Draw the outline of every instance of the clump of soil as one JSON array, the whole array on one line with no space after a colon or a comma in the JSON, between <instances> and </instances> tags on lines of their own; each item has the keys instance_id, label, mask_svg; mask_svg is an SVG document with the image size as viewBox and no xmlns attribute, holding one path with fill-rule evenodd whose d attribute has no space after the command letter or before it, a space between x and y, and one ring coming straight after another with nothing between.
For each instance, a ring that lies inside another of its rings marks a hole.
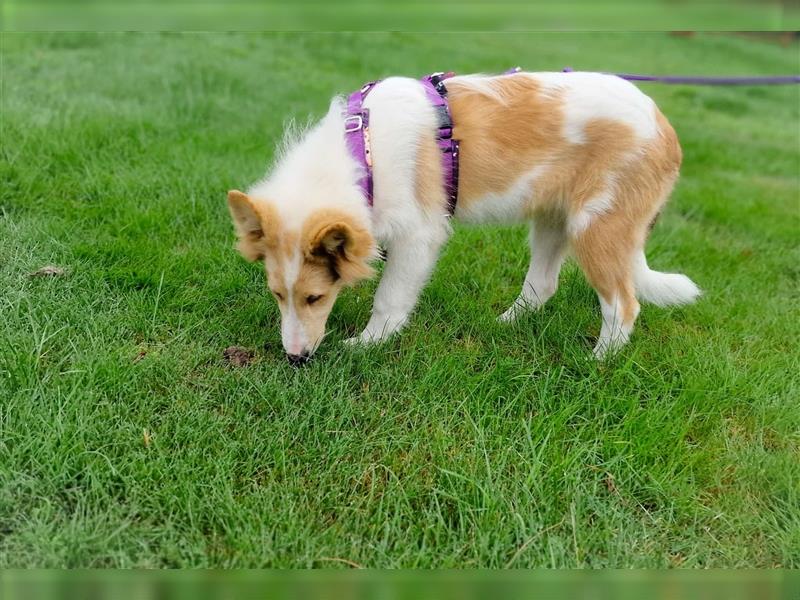
<instances>
[{"instance_id":1,"label":"clump of soil","mask_svg":"<svg viewBox=\"0 0 800 600\"><path fill-rule=\"evenodd\" d=\"M252 361L254 357L254 353L246 348L238 346L230 346L223 351L223 357L227 364L236 367L243 367L249 365Z\"/></svg>"}]
</instances>

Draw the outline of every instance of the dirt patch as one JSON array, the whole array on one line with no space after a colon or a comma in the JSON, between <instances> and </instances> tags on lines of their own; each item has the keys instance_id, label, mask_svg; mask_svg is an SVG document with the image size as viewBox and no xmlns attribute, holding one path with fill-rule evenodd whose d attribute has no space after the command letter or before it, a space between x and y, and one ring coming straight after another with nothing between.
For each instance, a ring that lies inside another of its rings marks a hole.
<instances>
[{"instance_id":1,"label":"dirt patch","mask_svg":"<svg viewBox=\"0 0 800 600\"><path fill-rule=\"evenodd\" d=\"M53 265L47 265L33 272L29 273L29 277L57 277L66 275L66 270L64 268Z\"/></svg>"},{"instance_id":2,"label":"dirt patch","mask_svg":"<svg viewBox=\"0 0 800 600\"><path fill-rule=\"evenodd\" d=\"M227 364L236 367L243 367L248 365L254 360L254 353L246 348L238 346L230 346L223 351L223 358Z\"/></svg>"}]
</instances>

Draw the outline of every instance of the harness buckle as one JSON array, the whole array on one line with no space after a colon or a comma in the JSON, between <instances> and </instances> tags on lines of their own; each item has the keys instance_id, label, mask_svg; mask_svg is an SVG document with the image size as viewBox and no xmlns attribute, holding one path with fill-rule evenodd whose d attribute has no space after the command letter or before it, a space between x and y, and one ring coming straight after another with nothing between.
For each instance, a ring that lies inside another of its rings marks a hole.
<instances>
[{"instance_id":1,"label":"harness buckle","mask_svg":"<svg viewBox=\"0 0 800 600\"><path fill-rule=\"evenodd\" d=\"M345 132L350 133L358 131L363 128L363 117L360 115L351 115L346 117L344 121L345 127Z\"/></svg>"}]
</instances>

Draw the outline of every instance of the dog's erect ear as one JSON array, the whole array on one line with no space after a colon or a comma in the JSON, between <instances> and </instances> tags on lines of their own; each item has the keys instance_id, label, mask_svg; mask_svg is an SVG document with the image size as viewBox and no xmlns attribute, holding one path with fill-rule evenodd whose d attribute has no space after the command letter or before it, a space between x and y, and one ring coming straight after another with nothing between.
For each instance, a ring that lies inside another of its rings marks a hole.
<instances>
[{"instance_id":1,"label":"dog's erect ear","mask_svg":"<svg viewBox=\"0 0 800 600\"><path fill-rule=\"evenodd\" d=\"M228 192L228 203L229 207L237 233L251 234L258 237L263 237L263 231L260 220L250 199L245 193L237 190L232 190Z\"/></svg>"},{"instance_id":2,"label":"dog's erect ear","mask_svg":"<svg viewBox=\"0 0 800 600\"><path fill-rule=\"evenodd\" d=\"M237 248L244 258L251 261L257 260L263 257L265 249L264 212L261 207L257 207L253 200L243 192L231 189L228 193L228 204L236 232L239 239Z\"/></svg>"},{"instance_id":3,"label":"dog's erect ear","mask_svg":"<svg viewBox=\"0 0 800 600\"><path fill-rule=\"evenodd\" d=\"M325 260L336 277L340 278L345 285L350 285L374 275L368 261L373 258L376 252L374 240L368 230L358 224L350 215L334 210L322 210L313 214L307 219L303 229L304 250L307 258L313 260Z\"/></svg>"}]
</instances>

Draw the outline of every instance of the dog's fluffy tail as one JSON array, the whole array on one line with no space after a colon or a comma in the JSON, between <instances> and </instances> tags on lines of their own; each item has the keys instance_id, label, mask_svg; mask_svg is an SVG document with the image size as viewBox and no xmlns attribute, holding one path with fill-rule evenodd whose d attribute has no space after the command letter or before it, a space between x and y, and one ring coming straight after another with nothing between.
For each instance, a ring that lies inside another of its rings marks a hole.
<instances>
[{"instance_id":1,"label":"dog's fluffy tail","mask_svg":"<svg viewBox=\"0 0 800 600\"><path fill-rule=\"evenodd\" d=\"M701 294L701 290L686 276L682 274L664 273L651 270L648 266L644 253L642 251L634 260L634 281L637 297L641 300L663 307L693 303Z\"/></svg>"}]
</instances>

